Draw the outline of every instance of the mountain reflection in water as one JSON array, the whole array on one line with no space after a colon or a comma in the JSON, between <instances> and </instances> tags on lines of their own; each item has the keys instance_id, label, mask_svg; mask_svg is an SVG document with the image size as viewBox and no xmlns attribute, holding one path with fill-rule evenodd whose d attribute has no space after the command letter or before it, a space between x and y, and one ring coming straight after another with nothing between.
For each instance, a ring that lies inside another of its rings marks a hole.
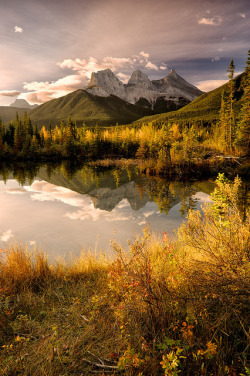
<instances>
[{"instance_id":1,"label":"mountain reflection in water","mask_svg":"<svg viewBox=\"0 0 250 376\"><path fill-rule=\"evenodd\" d=\"M214 189L214 182L210 181L176 182L154 177L149 177L141 174L134 168L102 170L85 166L78 169L66 164L54 166L50 165L36 166L31 164L30 166L17 165L13 166L2 165L0 169L0 203L1 207L0 216L0 247L11 241L19 241L46 249L49 255L67 256L71 252L78 255L81 248L103 250L108 253L113 251L110 242L112 238L126 246L127 240L132 238L133 234L141 234L144 227L149 223L150 229L161 234L166 231L170 236L180 226L189 209L198 209L203 202L210 201L209 193Z\"/></svg>"}]
</instances>

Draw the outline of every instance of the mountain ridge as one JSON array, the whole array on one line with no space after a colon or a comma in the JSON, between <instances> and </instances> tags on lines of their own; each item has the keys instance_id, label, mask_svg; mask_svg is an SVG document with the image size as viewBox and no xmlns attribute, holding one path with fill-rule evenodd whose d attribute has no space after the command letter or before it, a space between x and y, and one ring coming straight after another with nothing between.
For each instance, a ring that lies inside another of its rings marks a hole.
<instances>
[{"instance_id":1,"label":"mountain ridge","mask_svg":"<svg viewBox=\"0 0 250 376\"><path fill-rule=\"evenodd\" d=\"M203 93L194 86L186 81L173 70L163 79L150 81L147 75L139 70L133 71L127 84L123 84L115 74L109 69L92 73L89 84L86 88L77 90L64 96L49 101L37 107L27 111L32 121L36 123L38 127L52 125L52 126L59 125L62 120L66 121L69 116L79 127L84 123L88 126L101 125L105 126L119 124L127 124L136 121L145 116L150 116L154 114L167 112L176 110L188 104L194 98ZM20 106L25 104L23 100L15 100ZM8 121L13 119L15 115Z\"/></svg>"},{"instance_id":2,"label":"mountain ridge","mask_svg":"<svg viewBox=\"0 0 250 376\"><path fill-rule=\"evenodd\" d=\"M179 110L166 113L158 114L140 119L135 123L145 123L149 122L153 124L161 123L165 121L184 123L184 124L197 122L198 123L203 123L210 124L218 122L219 118L219 114L221 106L221 100L223 91L227 92L228 84L230 83L225 83L217 88L203 94L187 105ZM243 83L245 74L244 72L234 78L235 85L234 102L234 108L236 117L237 117L241 107L241 99L243 92Z\"/></svg>"},{"instance_id":3,"label":"mountain ridge","mask_svg":"<svg viewBox=\"0 0 250 376\"><path fill-rule=\"evenodd\" d=\"M112 94L132 104L137 104L141 105L141 103L147 101L146 107L157 112L157 103L160 99L161 102L165 101L166 103L165 108L162 108L161 112L172 110L169 106L170 102L175 105L175 109L180 108L189 103L203 93L203 92L188 82L180 76L172 69L168 75L161 79L150 81L146 74L139 70L133 71L127 84L123 84L115 74L110 69L106 69L92 73L89 84L85 89L88 92L100 96L108 96Z\"/></svg>"},{"instance_id":4,"label":"mountain ridge","mask_svg":"<svg viewBox=\"0 0 250 376\"><path fill-rule=\"evenodd\" d=\"M90 93L83 89L79 89L64 96L47 102L30 111L29 115L32 121L37 123L38 127L51 124L52 126L59 125L61 121L65 121L70 116L73 121L75 121L78 126L82 126L84 122L88 126L103 125L128 124L144 116L150 115L154 114L151 110L135 105L129 103L113 95L106 97L97 96Z\"/></svg>"}]
</instances>

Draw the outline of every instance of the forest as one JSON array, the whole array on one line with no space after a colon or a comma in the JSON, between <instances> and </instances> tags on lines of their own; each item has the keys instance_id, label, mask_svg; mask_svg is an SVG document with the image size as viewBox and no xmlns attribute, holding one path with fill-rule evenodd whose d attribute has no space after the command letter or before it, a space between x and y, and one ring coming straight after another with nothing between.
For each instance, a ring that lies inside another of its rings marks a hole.
<instances>
[{"instance_id":1,"label":"forest","mask_svg":"<svg viewBox=\"0 0 250 376\"><path fill-rule=\"evenodd\" d=\"M138 165L147 173L167 175L178 175L189 173L192 169L201 172L206 171L212 173L217 173L231 162L231 166L244 175L248 169L248 164L243 158L243 162L238 159L248 156L250 141L250 111L249 107L250 99L250 57L248 56L245 72L240 84L240 88L236 88L236 82L234 78L234 63L232 59L228 69L228 83L222 91L217 121L190 121L186 119L180 121L176 118L162 119L162 115L143 119L130 125L107 127L88 127L84 124L80 128L69 118L53 128L44 126L40 129L32 123L26 112L21 120L18 115L7 127L0 121L0 160L58 160L67 159L90 162L102 160L101 164L122 164L126 160L131 160ZM240 107L237 97L241 90ZM237 169L243 163L244 167ZM181 113L185 113L185 106ZM177 115L180 110L175 112Z\"/></svg>"}]
</instances>

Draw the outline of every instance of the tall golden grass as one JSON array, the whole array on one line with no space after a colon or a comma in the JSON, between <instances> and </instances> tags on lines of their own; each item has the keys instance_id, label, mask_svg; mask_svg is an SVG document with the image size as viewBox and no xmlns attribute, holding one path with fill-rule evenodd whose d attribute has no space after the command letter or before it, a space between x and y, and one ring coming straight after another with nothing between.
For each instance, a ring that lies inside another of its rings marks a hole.
<instances>
[{"instance_id":1,"label":"tall golden grass","mask_svg":"<svg viewBox=\"0 0 250 376\"><path fill-rule=\"evenodd\" d=\"M248 376L250 372L248 355L250 346L250 304L249 300L250 286L250 218L249 213L242 218L238 205L239 178L230 184L221 174L217 181L217 188L213 194L213 203L203 207L203 213L190 211L187 222L180 228L177 239L171 243L166 234L158 238L145 228L144 235L130 242L129 252L124 251L118 244L113 243L115 255L113 260L83 252L80 257L66 264L58 262L50 265L45 255L38 252L30 253L26 248L19 245L9 247L2 254L0 265L0 375L90 375L96 373L103 374L187 376L209 375L218 376Z\"/></svg>"}]
</instances>

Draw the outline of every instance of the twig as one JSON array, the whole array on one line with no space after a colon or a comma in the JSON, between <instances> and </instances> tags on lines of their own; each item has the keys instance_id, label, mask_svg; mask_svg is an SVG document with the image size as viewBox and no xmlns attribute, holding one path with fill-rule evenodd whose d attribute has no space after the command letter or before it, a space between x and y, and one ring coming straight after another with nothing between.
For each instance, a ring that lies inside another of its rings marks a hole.
<instances>
[{"instance_id":1,"label":"twig","mask_svg":"<svg viewBox=\"0 0 250 376\"><path fill-rule=\"evenodd\" d=\"M84 319L84 321L88 322L91 320L87 319L88 318L84 315L82 314L79 316Z\"/></svg>"},{"instance_id":2,"label":"twig","mask_svg":"<svg viewBox=\"0 0 250 376\"><path fill-rule=\"evenodd\" d=\"M95 355L89 351L86 351L95 358L99 360L101 364L105 365L104 364L104 361L99 357Z\"/></svg>"},{"instance_id":3,"label":"twig","mask_svg":"<svg viewBox=\"0 0 250 376\"><path fill-rule=\"evenodd\" d=\"M106 370L107 368L107 370L120 371L118 367L119 366L111 366L103 364L96 363L88 360L89 359L82 358L82 362L83 361L93 366L93 367L102 368Z\"/></svg>"}]
</instances>

